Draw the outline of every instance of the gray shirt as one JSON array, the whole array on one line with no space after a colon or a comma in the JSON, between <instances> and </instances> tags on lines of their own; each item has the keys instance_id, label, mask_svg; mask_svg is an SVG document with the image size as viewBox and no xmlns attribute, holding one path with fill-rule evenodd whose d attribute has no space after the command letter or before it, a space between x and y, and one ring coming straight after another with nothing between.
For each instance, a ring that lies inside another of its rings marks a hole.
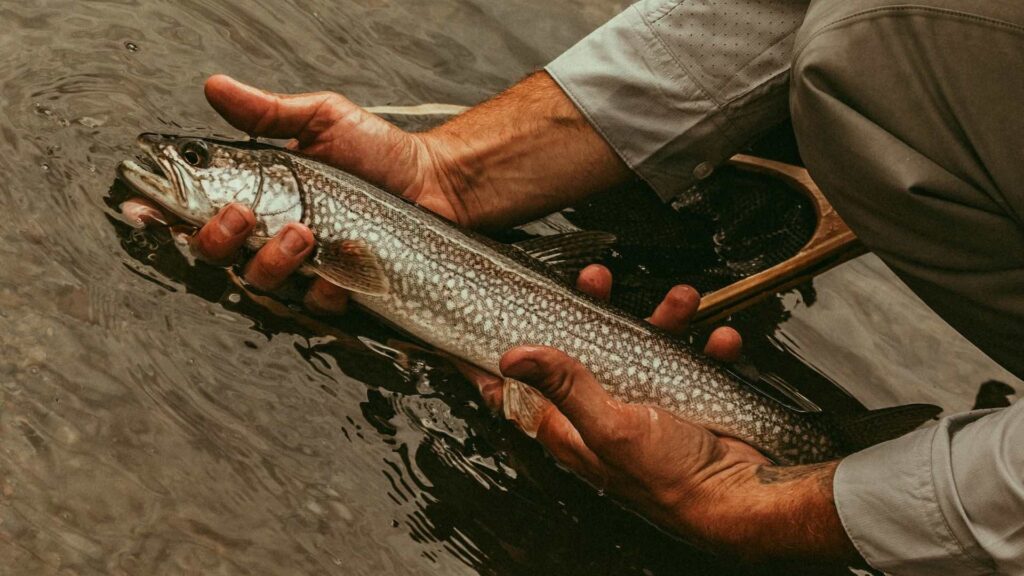
<instances>
[{"instance_id":1,"label":"gray shirt","mask_svg":"<svg viewBox=\"0 0 1024 576\"><path fill-rule=\"evenodd\" d=\"M788 89L794 39L811 1L807 0L645 0L634 5L553 61L546 69L588 119L630 167L666 200L713 172L715 167L765 130L782 121L788 114ZM838 469L834 484L836 505L848 535L871 566L893 574L1024 574L1024 413L1024 403L996 412L975 412L948 417L938 424L845 458Z\"/></svg>"}]
</instances>

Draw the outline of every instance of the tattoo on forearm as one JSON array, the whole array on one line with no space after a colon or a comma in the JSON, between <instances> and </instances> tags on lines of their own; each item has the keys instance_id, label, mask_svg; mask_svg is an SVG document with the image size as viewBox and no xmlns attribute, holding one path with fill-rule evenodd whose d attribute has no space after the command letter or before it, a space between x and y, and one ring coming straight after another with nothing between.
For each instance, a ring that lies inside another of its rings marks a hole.
<instances>
[{"instance_id":1,"label":"tattoo on forearm","mask_svg":"<svg viewBox=\"0 0 1024 576\"><path fill-rule=\"evenodd\" d=\"M800 466L784 466L762 465L756 470L756 476L760 483L764 485L779 484L804 479L815 475L824 487L831 484L831 474L822 473L833 465L832 461L822 463Z\"/></svg>"}]
</instances>

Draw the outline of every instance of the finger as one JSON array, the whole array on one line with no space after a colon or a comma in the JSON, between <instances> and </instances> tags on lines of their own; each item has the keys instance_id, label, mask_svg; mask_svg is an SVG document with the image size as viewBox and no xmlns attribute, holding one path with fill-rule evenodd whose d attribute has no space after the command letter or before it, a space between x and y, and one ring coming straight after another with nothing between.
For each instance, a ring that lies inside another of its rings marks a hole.
<instances>
[{"instance_id":1,"label":"finger","mask_svg":"<svg viewBox=\"0 0 1024 576\"><path fill-rule=\"evenodd\" d=\"M224 207L199 230L192 242L193 249L204 259L215 262L229 261L244 244L255 223L255 218L250 210L239 204L232 203Z\"/></svg>"},{"instance_id":2,"label":"finger","mask_svg":"<svg viewBox=\"0 0 1024 576\"><path fill-rule=\"evenodd\" d=\"M505 383L505 379L450 355L449 359L453 364L478 390L485 405L491 410L496 413L503 409L503 387Z\"/></svg>"},{"instance_id":3,"label":"finger","mask_svg":"<svg viewBox=\"0 0 1024 576\"><path fill-rule=\"evenodd\" d=\"M601 265L595 264L586 267L579 273L576 284L577 289L591 296L600 300L606 301L610 300L612 285L612 274L607 268Z\"/></svg>"},{"instance_id":4,"label":"finger","mask_svg":"<svg viewBox=\"0 0 1024 576\"><path fill-rule=\"evenodd\" d=\"M621 404L612 399L586 368L560 351L548 347L522 346L507 352L501 359L499 367L504 376L514 378L532 386L549 398L577 429L583 440L598 456L604 456L604 449L610 444L616 443L618 433L625 430L626 423Z\"/></svg>"},{"instance_id":5,"label":"finger","mask_svg":"<svg viewBox=\"0 0 1024 576\"><path fill-rule=\"evenodd\" d=\"M274 94L242 83L224 75L215 75L206 80L204 87L206 98L213 108L233 126L251 135L284 138L297 137L301 142L318 133L338 120L344 105L350 103L340 95L327 92L287 95Z\"/></svg>"},{"instance_id":6,"label":"finger","mask_svg":"<svg viewBox=\"0 0 1024 576\"><path fill-rule=\"evenodd\" d=\"M730 327L720 327L712 332L705 347L705 354L712 358L725 362L734 362L739 360L742 352L742 338L738 331Z\"/></svg>"},{"instance_id":7,"label":"finger","mask_svg":"<svg viewBox=\"0 0 1024 576\"><path fill-rule=\"evenodd\" d=\"M348 291L322 278L317 278L306 294L304 300L305 306L314 313L327 315L340 314L346 311L349 299Z\"/></svg>"},{"instance_id":8,"label":"finger","mask_svg":"<svg viewBox=\"0 0 1024 576\"><path fill-rule=\"evenodd\" d=\"M303 262L314 246L314 239L310 229L300 223L289 223L279 233L260 249L248 264L244 275L247 282L261 290L272 290L280 286Z\"/></svg>"},{"instance_id":9,"label":"finger","mask_svg":"<svg viewBox=\"0 0 1024 576\"><path fill-rule=\"evenodd\" d=\"M607 471L596 454L586 445L579 433L569 420L552 404L543 416L535 439L561 464L587 481L598 489L605 489L607 482Z\"/></svg>"},{"instance_id":10,"label":"finger","mask_svg":"<svg viewBox=\"0 0 1024 576\"><path fill-rule=\"evenodd\" d=\"M167 225L174 221L173 217L162 212L157 205L149 200L142 198L132 198L122 203L119 208L124 217L135 227L139 228L154 224L161 225Z\"/></svg>"},{"instance_id":11,"label":"finger","mask_svg":"<svg viewBox=\"0 0 1024 576\"><path fill-rule=\"evenodd\" d=\"M685 285L679 285L672 288L648 319L651 324L670 333L678 335L685 331L691 319L697 311L700 303L700 295L693 287Z\"/></svg>"}]
</instances>

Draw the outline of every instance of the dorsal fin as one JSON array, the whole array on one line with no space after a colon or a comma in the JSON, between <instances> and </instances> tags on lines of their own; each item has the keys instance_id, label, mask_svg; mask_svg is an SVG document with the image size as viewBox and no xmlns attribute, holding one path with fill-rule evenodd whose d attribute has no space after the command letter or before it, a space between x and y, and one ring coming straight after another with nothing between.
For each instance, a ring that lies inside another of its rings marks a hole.
<instances>
[{"instance_id":1,"label":"dorsal fin","mask_svg":"<svg viewBox=\"0 0 1024 576\"><path fill-rule=\"evenodd\" d=\"M826 413L816 404L783 379L774 374L760 372L751 365L732 365L724 367L727 372L756 392L780 404L789 410L822 419L831 427L848 451L853 452L899 437L917 428L942 412L942 408L931 404L910 404L846 415Z\"/></svg>"},{"instance_id":2,"label":"dorsal fin","mask_svg":"<svg viewBox=\"0 0 1024 576\"><path fill-rule=\"evenodd\" d=\"M854 452L901 436L914 430L924 423L935 418L943 411L941 407L929 404L909 404L899 406L868 411L850 416L830 415L825 416L836 431L840 439L849 451Z\"/></svg>"},{"instance_id":3,"label":"dorsal fin","mask_svg":"<svg viewBox=\"0 0 1024 576\"><path fill-rule=\"evenodd\" d=\"M569 278L574 279L579 270L603 258L608 249L615 243L616 237L610 233L598 231L580 231L532 238L511 245Z\"/></svg>"}]
</instances>

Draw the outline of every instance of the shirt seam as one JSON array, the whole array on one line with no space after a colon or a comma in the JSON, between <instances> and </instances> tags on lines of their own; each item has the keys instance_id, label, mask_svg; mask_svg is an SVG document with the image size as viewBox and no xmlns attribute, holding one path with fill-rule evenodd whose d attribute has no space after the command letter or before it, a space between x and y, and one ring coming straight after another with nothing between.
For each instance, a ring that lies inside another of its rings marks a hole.
<instances>
[{"instance_id":1,"label":"shirt seam","mask_svg":"<svg viewBox=\"0 0 1024 576\"><path fill-rule=\"evenodd\" d=\"M949 428L948 420L945 426L939 429L933 438L929 453L929 461L932 493L936 497L934 503L935 508L938 512L946 532L952 541L960 551L962 558L968 560L977 568L984 570L986 574L992 573L992 567L984 559L980 558L962 542L955 533L943 507L938 500L938 492L937 487L939 483L936 476L937 467L935 461L935 453L941 436L951 438L953 432Z\"/></svg>"},{"instance_id":2,"label":"shirt seam","mask_svg":"<svg viewBox=\"0 0 1024 576\"><path fill-rule=\"evenodd\" d=\"M713 104L716 111L720 112L722 103L718 99L713 97L706 88L698 79L696 75L683 63L673 51L669 49L661 35L653 28L652 23L648 21L645 14L637 8L635 8L641 20L648 32L657 42L661 48L671 59L683 73L698 89L705 100ZM683 3L681 2L673 8L673 10Z\"/></svg>"},{"instance_id":3,"label":"shirt seam","mask_svg":"<svg viewBox=\"0 0 1024 576\"><path fill-rule=\"evenodd\" d=\"M643 12L636 8L642 23L664 53L668 55L682 73L699 91L704 100L712 105L712 111L708 116L708 120L714 123L722 134L721 140L733 147L737 147L736 139L732 134L732 120L724 108L737 99L723 102L711 94L699 79L667 45L663 37L653 27L653 23L665 17L688 0L680 0L669 11L650 22ZM724 159L697 158L697 163L712 160L717 164ZM671 143L667 143L657 150L659 151ZM655 156L656 152L649 157Z\"/></svg>"},{"instance_id":4,"label":"shirt seam","mask_svg":"<svg viewBox=\"0 0 1024 576\"><path fill-rule=\"evenodd\" d=\"M680 6L689 1L687 0L675 0L675 2L670 3L667 6L663 6L660 10L664 10L664 12L652 20L651 19L651 24L655 24L669 15L674 11Z\"/></svg>"},{"instance_id":5,"label":"shirt seam","mask_svg":"<svg viewBox=\"0 0 1024 576\"><path fill-rule=\"evenodd\" d=\"M838 474L833 475L833 501L836 507L836 510L843 528L846 533L848 538L854 547L863 559L870 564L868 560L868 556L862 546L858 539L853 536L850 529L847 525L846 514L844 514L845 504L841 498L835 497L835 484ZM872 564L872 568L879 569Z\"/></svg>"},{"instance_id":6,"label":"shirt seam","mask_svg":"<svg viewBox=\"0 0 1024 576\"><path fill-rule=\"evenodd\" d=\"M813 33L797 45L794 50L794 56L799 55L813 39L826 32L831 31L844 25L886 14L899 15L903 16L912 13L927 13L939 16L943 16L972 21L982 24L987 24L1019 33L1024 33L1024 26L1022 26L1001 20L958 10L925 6L912 4L880 7L848 15L817 28Z\"/></svg>"}]
</instances>

